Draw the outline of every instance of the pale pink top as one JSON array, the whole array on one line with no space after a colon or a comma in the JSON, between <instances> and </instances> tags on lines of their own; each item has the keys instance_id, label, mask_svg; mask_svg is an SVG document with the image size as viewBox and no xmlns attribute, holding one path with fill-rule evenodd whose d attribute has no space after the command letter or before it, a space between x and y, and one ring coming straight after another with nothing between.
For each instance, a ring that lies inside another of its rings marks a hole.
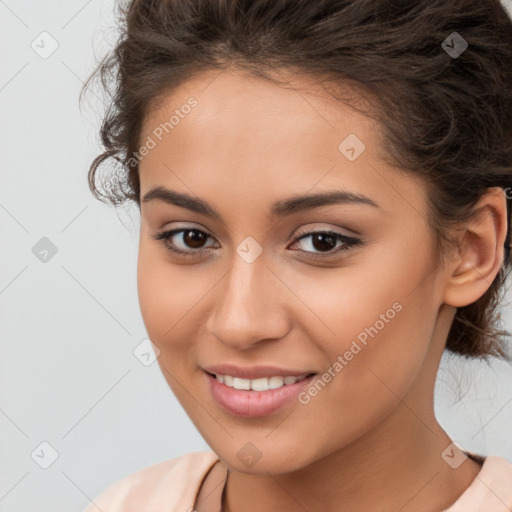
<instances>
[{"instance_id":1,"label":"pale pink top","mask_svg":"<svg viewBox=\"0 0 512 512\"><path fill-rule=\"evenodd\" d=\"M125 477L108 487L94 499L83 512L221 512L221 496L227 474L227 467L212 450L207 452L190 452L172 459L146 467ZM512 464L505 458L498 456L483 456L468 454L472 458L483 460L483 466L471 484L453 504L442 512L508 512L512 510Z\"/></svg>"}]
</instances>

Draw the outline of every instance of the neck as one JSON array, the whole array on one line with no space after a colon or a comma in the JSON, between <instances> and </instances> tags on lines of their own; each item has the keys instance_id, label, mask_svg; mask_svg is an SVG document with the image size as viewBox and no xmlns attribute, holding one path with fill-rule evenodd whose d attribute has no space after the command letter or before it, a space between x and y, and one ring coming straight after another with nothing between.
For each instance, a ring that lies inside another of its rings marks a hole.
<instances>
[{"instance_id":1,"label":"neck","mask_svg":"<svg viewBox=\"0 0 512 512\"><path fill-rule=\"evenodd\" d=\"M445 509L455 502L474 479L482 466L467 457L457 469L452 469L440 455L452 441L435 420L425 424L404 406L399 413L387 419L387 428L355 443L294 472L275 475L250 475L230 470L223 494L224 510L231 512L253 512L286 510L290 512L303 512L307 510L366 512L370 510L413 512L428 512ZM397 421L403 429L406 414L409 422L418 424L414 434L399 438L386 435Z\"/></svg>"},{"instance_id":2,"label":"neck","mask_svg":"<svg viewBox=\"0 0 512 512\"><path fill-rule=\"evenodd\" d=\"M263 510L297 512L308 510L364 512L375 510L394 512L430 512L447 508L454 503L473 481L482 467L468 457L454 470L441 455L453 442L435 419L433 399L436 375L453 312L450 308L441 308L440 320L433 335L434 340L415 384L404 398L397 398L397 407L376 426L354 441L340 448L326 447L328 454L297 470L276 474L248 474L231 470L225 489L226 512L259 512Z\"/></svg>"}]
</instances>

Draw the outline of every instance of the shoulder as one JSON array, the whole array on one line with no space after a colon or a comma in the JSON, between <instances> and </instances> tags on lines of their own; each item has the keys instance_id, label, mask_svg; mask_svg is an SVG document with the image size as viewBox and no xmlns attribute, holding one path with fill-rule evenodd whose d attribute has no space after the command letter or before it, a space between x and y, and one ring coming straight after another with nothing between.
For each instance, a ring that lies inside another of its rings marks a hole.
<instances>
[{"instance_id":1,"label":"shoulder","mask_svg":"<svg viewBox=\"0 0 512 512\"><path fill-rule=\"evenodd\" d=\"M177 506L185 512L187 508L192 506L201 482L208 471L219 458L213 451L207 452L190 452L172 459L149 466L128 475L108 487L95 498L91 502L83 512L141 512L161 510L166 506L170 510Z\"/></svg>"},{"instance_id":2,"label":"shoulder","mask_svg":"<svg viewBox=\"0 0 512 512\"><path fill-rule=\"evenodd\" d=\"M469 487L459 498L454 504L443 512L468 512L485 510L491 512L507 512L512 510L512 465L509 460L503 457L494 455L491 455L484 458L484 462L482 468Z\"/></svg>"}]
</instances>

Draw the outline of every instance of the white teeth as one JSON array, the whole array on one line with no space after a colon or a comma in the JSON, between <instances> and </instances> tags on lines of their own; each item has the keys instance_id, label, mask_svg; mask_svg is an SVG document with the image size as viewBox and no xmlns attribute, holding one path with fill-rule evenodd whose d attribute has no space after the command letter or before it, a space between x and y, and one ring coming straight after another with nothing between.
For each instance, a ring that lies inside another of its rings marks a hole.
<instances>
[{"instance_id":1,"label":"white teeth","mask_svg":"<svg viewBox=\"0 0 512 512\"><path fill-rule=\"evenodd\" d=\"M306 378L308 374L306 374L299 376L288 376L284 377L280 376L273 376L269 378L265 378L247 379L230 376L228 375L216 374L216 380L232 388L243 390L266 391L266 390L279 388L285 385L289 385Z\"/></svg>"},{"instance_id":2,"label":"white teeth","mask_svg":"<svg viewBox=\"0 0 512 512\"><path fill-rule=\"evenodd\" d=\"M235 377L233 381L233 387L237 389L246 390L250 390L251 388L251 380Z\"/></svg>"}]
</instances>

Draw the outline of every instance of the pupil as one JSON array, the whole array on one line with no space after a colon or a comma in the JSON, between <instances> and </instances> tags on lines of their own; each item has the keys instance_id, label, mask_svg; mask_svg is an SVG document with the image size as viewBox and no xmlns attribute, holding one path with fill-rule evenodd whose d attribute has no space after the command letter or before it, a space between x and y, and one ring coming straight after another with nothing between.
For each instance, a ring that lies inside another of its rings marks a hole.
<instances>
[{"instance_id":1,"label":"pupil","mask_svg":"<svg viewBox=\"0 0 512 512\"><path fill-rule=\"evenodd\" d=\"M332 250L336 242L336 238L329 234L324 234L320 233L313 236L313 244L316 250L325 251ZM320 244L315 243L315 241L320 241Z\"/></svg>"},{"instance_id":2,"label":"pupil","mask_svg":"<svg viewBox=\"0 0 512 512\"><path fill-rule=\"evenodd\" d=\"M191 230L184 233L185 243L189 246L193 248L200 248L202 244L200 243L203 242L204 244L204 234L198 231L192 230Z\"/></svg>"}]
</instances>

